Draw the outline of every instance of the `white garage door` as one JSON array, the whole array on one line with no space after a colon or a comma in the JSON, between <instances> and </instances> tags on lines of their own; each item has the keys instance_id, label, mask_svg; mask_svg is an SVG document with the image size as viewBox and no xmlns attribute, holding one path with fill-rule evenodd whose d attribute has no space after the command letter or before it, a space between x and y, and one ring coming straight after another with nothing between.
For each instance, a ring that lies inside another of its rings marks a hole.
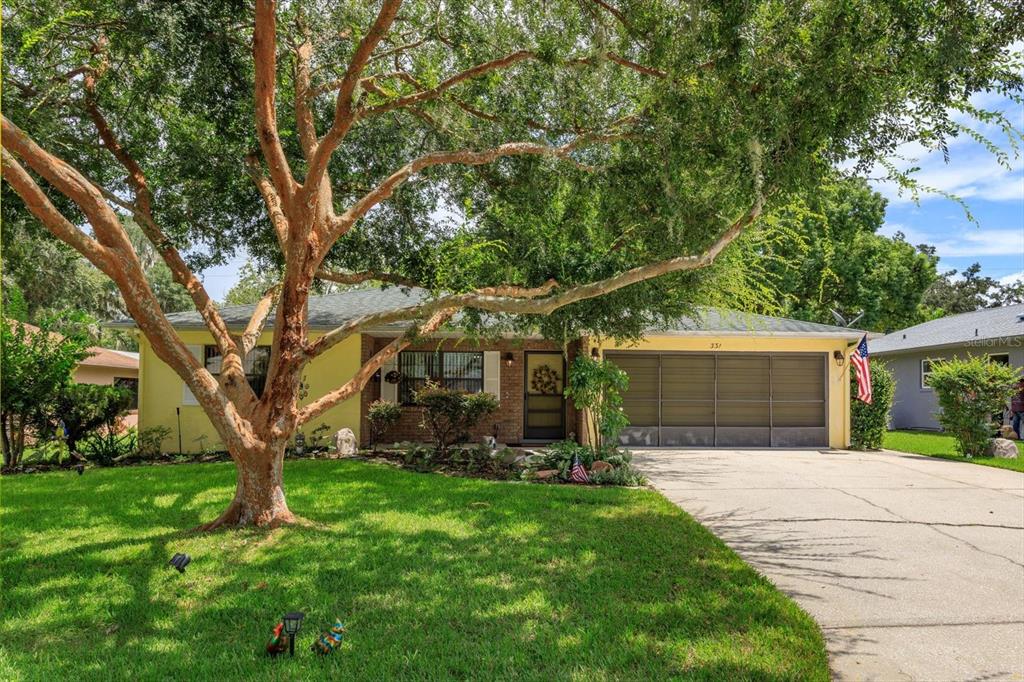
<instances>
[{"instance_id":1,"label":"white garage door","mask_svg":"<svg viewBox=\"0 0 1024 682\"><path fill-rule=\"evenodd\" d=\"M624 445L674 447L827 447L827 354L652 353L623 351L606 353L606 357L628 373L631 385L624 395L624 407L631 425L621 433L620 440Z\"/></svg>"}]
</instances>

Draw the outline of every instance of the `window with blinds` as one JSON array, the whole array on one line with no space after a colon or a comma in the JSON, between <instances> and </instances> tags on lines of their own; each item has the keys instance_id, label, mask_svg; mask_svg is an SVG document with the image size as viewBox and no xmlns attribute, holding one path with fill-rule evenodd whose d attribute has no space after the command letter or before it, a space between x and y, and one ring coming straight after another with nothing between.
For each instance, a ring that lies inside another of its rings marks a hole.
<instances>
[{"instance_id":1,"label":"window with blinds","mask_svg":"<svg viewBox=\"0 0 1024 682\"><path fill-rule=\"evenodd\" d=\"M398 368L401 375L398 394L399 400L402 404L414 404L414 393L425 386L427 382L432 382L452 390L467 393L477 393L483 391L483 352L443 351L407 351L399 353Z\"/></svg>"},{"instance_id":2,"label":"window with blinds","mask_svg":"<svg viewBox=\"0 0 1024 682\"><path fill-rule=\"evenodd\" d=\"M265 388L270 358L271 347L266 345L256 347L243 359L243 366L247 380L257 397L261 396ZM212 345L204 345L205 368L216 377L220 374L222 358L217 347Z\"/></svg>"}]
</instances>

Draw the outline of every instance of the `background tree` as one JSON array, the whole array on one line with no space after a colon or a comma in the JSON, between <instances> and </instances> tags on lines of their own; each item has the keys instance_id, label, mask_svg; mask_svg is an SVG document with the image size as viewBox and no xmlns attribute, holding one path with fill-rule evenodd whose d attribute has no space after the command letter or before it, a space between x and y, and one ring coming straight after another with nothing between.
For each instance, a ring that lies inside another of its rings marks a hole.
<instances>
[{"instance_id":1,"label":"background tree","mask_svg":"<svg viewBox=\"0 0 1024 682\"><path fill-rule=\"evenodd\" d=\"M24 453L26 436L31 427L41 421L41 416L51 412L57 396L71 381L72 373L79 362L88 356L88 339L83 336L64 336L51 331L53 325L46 321L38 329L15 321L4 320L0 327L0 434L5 467L13 467L19 464Z\"/></svg>"},{"instance_id":2,"label":"background tree","mask_svg":"<svg viewBox=\"0 0 1024 682\"><path fill-rule=\"evenodd\" d=\"M836 164L854 159L867 169L910 140L936 147L965 128L954 115L976 114L1018 136L1002 114L976 110L970 95L990 88L1018 97L1022 81L1009 47L1022 33L1024 9L1017 5L883 0L789 5L772 0L706 6L666 1L509 3L496 0L314 3L255 0L254 9L236 0L150 4L95 0L13 0L5 6L3 176L26 210L113 280L154 351L190 388L237 464L236 497L212 524L275 524L292 520L281 485L284 447L297 428L358 393L378 368L418 336L433 333L462 309L466 328L532 327L553 339L578 334L636 336L647 324L717 295L718 257L763 214L816 187ZM281 264L282 285L264 296L245 330L229 330L194 271L243 247L254 257ZM307 300L317 281L351 285L372 281L423 286L431 295L421 303L353 320L313 341L307 333ZM223 359L218 378L198 363L165 318L125 224L129 216L140 226L204 320ZM408 331L369 359L345 385L299 405L303 367L352 334L383 323L404 323ZM275 320L266 390L257 398L244 375L243 362L271 314Z\"/></svg>"},{"instance_id":3,"label":"background tree","mask_svg":"<svg viewBox=\"0 0 1024 682\"><path fill-rule=\"evenodd\" d=\"M901 233L890 238L877 233L884 223L886 200L859 178L845 178L831 182L769 217L765 229L771 235L762 251L779 298L778 303L787 315L800 319L835 324L831 311L836 310L851 317L859 311L865 312L856 326L868 330L886 332L920 323L928 317L923 304L924 294L936 280L936 257L907 243Z\"/></svg>"},{"instance_id":4,"label":"background tree","mask_svg":"<svg viewBox=\"0 0 1024 682\"><path fill-rule=\"evenodd\" d=\"M131 392L121 387L69 382L61 387L50 404L49 409L37 413L37 428L41 431L54 432L63 423L66 432L65 443L70 453L77 453L79 442L105 425L115 424L130 408L132 400Z\"/></svg>"},{"instance_id":5,"label":"background tree","mask_svg":"<svg viewBox=\"0 0 1024 682\"><path fill-rule=\"evenodd\" d=\"M280 281L280 273L274 269L260 265L252 260L248 260L241 267L238 274L238 281L226 292L224 301L225 305L241 305L258 303L263 297L265 293Z\"/></svg>"},{"instance_id":6,"label":"background tree","mask_svg":"<svg viewBox=\"0 0 1024 682\"><path fill-rule=\"evenodd\" d=\"M980 263L974 263L958 275L958 271L954 269L944 272L930 287L924 295L924 303L932 310L935 317L971 312L982 308L1016 304L1024 302L1024 283L1018 282L1004 285L991 277L982 275Z\"/></svg>"}]
</instances>

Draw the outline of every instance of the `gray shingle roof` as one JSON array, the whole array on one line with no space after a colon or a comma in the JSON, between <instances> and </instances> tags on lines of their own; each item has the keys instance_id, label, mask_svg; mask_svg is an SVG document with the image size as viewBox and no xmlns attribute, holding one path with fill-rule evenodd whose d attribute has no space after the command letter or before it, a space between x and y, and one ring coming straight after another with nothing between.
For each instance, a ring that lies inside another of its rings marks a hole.
<instances>
[{"instance_id":1,"label":"gray shingle roof","mask_svg":"<svg viewBox=\"0 0 1024 682\"><path fill-rule=\"evenodd\" d=\"M955 345L987 339L1010 338L1024 335L1024 304L995 308L988 308L933 320L869 341L869 352L874 354L891 353L934 347Z\"/></svg>"},{"instance_id":2,"label":"gray shingle roof","mask_svg":"<svg viewBox=\"0 0 1024 682\"><path fill-rule=\"evenodd\" d=\"M681 318L667 327L650 329L651 333L686 334L708 334L712 333L799 336L826 336L859 339L863 332L821 324L714 308L700 308L697 316ZM417 304L429 296L423 289L385 288L362 289L321 296L314 296L309 298L309 327L315 330L329 330L360 316ZM248 323L255 305L223 306L219 311L230 329L241 329ZM206 329L198 311L167 314L167 318L176 329ZM131 319L123 319L108 324L112 327L130 328L135 326ZM268 329L273 327L273 316L267 323Z\"/></svg>"}]
</instances>

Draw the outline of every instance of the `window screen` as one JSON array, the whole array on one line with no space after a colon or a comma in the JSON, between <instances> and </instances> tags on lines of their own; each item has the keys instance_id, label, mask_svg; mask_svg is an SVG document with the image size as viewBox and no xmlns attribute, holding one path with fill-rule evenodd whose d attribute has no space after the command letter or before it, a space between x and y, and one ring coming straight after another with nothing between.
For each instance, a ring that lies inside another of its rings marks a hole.
<instances>
[{"instance_id":1,"label":"window screen","mask_svg":"<svg viewBox=\"0 0 1024 682\"><path fill-rule=\"evenodd\" d=\"M414 394L430 381L450 389L467 393L477 393L483 391L483 352L453 352L407 351L399 354L398 364L402 379L399 385L399 401L404 404L414 404Z\"/></svg>"},{"instance_id":2,"label":"window screen","mask_svg":"<svg viewBox=\"0 0 1024 682\"><path fill-rule=\"evenodd\" d=\"M271 346L256 346L243 360L243 366L247 380L257 396L261 396L265 388L270 358ZM219 375L221 371L222 358L217 347L212 345L206 345L204 348L205 366L208 371L215 376Z\"/></svg>"}]
</instances>

